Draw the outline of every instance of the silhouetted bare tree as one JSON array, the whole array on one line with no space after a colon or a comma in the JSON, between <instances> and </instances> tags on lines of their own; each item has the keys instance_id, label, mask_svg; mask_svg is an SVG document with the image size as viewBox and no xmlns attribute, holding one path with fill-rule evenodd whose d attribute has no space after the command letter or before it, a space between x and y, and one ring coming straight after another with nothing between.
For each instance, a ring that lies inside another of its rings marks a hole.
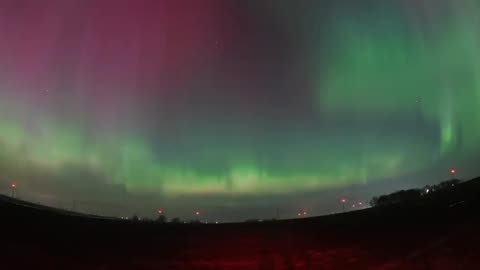
<instances>
[{"instance_id":1,"label":"silhouetted bare tree","mask_svg":"<svg viewBox=\"0 0 480 270\"><path fill-rule=\"evenodd\" d=\"M156 221L157 223L161 223L162 224L167 223L167 219L165 215L161 214L162 215L159 215Z\"/></svg>"},{"instance_id":2,"label":"silhouetted bare tree","mask_svg":"<svg viewBox=\"0 0 480 270\"><path fill-rule=\"evenodd\" d=\"M415 200L419 198L423 195L442 190L453 188L457 185L461 183L461 181L457 179L452 179L440 183L436 185L428 185L421 189L415 189L403 190L397 191L387 195L376 196L371 199L369 203L373 207L377 206L381 206L398 203L406 202Z\"/></svg>"},{"instance_id":3,"label":"silhouetted bare tree","mask_svg":"<svg viewBox=\"0 0 480 270\"><path fill-rule=\"evenodd\" d=\"M181 220L177 217L175 218L173 218L170 222L170 223L175 224L180 224L181 222Z\"/></svg>"}]
</instances>

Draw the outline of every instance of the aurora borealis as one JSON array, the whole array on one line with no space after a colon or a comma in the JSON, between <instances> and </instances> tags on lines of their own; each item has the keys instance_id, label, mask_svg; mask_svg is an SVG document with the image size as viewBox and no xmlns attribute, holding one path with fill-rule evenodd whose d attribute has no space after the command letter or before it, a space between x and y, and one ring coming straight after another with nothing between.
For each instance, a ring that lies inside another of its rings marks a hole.
<instances>
[{"instance_id":1,"label":"aurora borealis","mask_svg":"<svg viewBox=\"0 0 480 270\"><path fill-rule=\"evenodd\" d=\"M106 213L118 213L105 205L128 205L129 210L147 213L159 205L186 217L195 209L204 209L212 216L234 220L267 213L279 205L285 209L310 206L312 214L335 210L337 198L346 194L367 201L370 196L404 187L419 186L446 178L451 167L456 167L464 178L479 174L475 164L480 144L480 31L479 24L480 2L473 0L336 1L120 0L0 0L0 182L6 194L10 182L14 180L25 198L46 203L78 201L90 201Z\"/></svg>"}]
</instances>

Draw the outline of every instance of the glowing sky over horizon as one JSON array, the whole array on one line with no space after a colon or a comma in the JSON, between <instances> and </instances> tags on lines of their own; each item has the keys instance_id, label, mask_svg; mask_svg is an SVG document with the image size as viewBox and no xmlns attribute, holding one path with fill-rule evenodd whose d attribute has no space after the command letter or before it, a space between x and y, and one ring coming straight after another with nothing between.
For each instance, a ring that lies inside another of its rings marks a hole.
<instances>
[{"instance_id":1,"label":"glowing sky over horizon","mask_svg":"<svg viewBox=\"0 0 480 270\"><path fill-rule=\"evenodd\" d=\"M0 0L0 183L7 189L13 178L27 195L40 201L54 197L57 201L79 200L118 204L137 204L137 211L144 211L152 205L164 204L188 213L194 204L213 209L257 209L262 214L276 204L287 204L293 200L321 204L349 189L360 186L363 201L376 193L407 186L420 186L447 176L453 166L467 178L480 173L473 164L480 146L480 33L480 2L473 0L333 1L113 0ZM229 219L244 218L239 214Z\"/></svg>"}]
</instances>

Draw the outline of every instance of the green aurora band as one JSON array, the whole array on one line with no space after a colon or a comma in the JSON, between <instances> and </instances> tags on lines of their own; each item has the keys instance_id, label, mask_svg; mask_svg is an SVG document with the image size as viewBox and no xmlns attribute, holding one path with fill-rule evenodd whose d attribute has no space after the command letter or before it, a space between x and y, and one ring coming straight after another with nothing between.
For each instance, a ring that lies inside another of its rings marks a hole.
<instances>
[{"instance_id":1,"label":"green aurora band","mask_svg":"<svg viewBox=\"0 0 480 270\"><path fill-rule=\"evenodd\" d=\"M314 120L299 124L285 122L282 130L263 128L264 133L247 130L236 137L229 136L227 130L235 124L215 123L198 128L196 123L184 122L185 130L177 143L170 145L167 152L156 150L146 131L131 129L114 129L104 133L87 130L80 124L57 115L52 111L37 112L25 109L31 104L22 98L1 96L0 134L0 165L3 177L34 186L48 178L59 179L68 185L70 179L62 179L61 174L70 166L82 168L104 182L122 186L127 192L139 194L149 192L167 197L171 196L213 194L280 194L345 187L422 171L447 157L473 154L478 148L478 138L480 134L480 34L479 21L480 7L476 1L447 2L446 12L431 12L431 21L423 22L398 5L380 5L374 9L353 14L336 8L332 16L327 42L305 49L312 62L309 74L315 73L310 91L311 101L316 110ZM386 130L397 121L405 124L391 131ZM316 58L319 54L328 55L328 60ZM344 122L337 120L343 117L350 120ZM316 36L308 36L309 40L316 40ZM161 136L155 139L163 144Z\"/></svg>"}]
</instances>

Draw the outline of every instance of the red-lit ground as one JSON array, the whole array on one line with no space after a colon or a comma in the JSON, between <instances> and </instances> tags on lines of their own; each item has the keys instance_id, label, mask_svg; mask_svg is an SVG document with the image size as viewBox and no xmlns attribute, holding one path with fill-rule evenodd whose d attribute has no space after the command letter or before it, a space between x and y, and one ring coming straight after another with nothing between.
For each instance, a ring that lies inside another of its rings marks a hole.
<instances>
[{"instance_id":1,"label":"red-lit ground","mask_svg":"<svg viewBox=\"0 0 480 270\"><path fill-rule=\"evenodd\" d=\"M342 237L334 244L336 237L325 235L325 242L315 236L313 241L290 235L282 239L267 238L246 232L236 236L220 238L206 234L181 238L175 244L171 238L164 242L156 235L147 241L142 234L138 241L132 240L131 236L127 236L124 243L118 239L110 241L110 236L98 241L93 238L81 240L77 237L70 239L58 239L52 235L52 243L44 244L49 235L42 236L40 241L24 242L25 240L9 245L8 250L1 256L6 264L12 267L3 269L36 269L40 266L49 266L53 269L183 269L253 270L294 269L393 269L479 269L480 257L480 234L476 233L476 228L471 224L455 228L447 233L437 231L421 239L412 239L403 234L389 236L382 234L377 237L370 235L372 239L352 236L351 242Z\"/></svg>"}]
</instances>

